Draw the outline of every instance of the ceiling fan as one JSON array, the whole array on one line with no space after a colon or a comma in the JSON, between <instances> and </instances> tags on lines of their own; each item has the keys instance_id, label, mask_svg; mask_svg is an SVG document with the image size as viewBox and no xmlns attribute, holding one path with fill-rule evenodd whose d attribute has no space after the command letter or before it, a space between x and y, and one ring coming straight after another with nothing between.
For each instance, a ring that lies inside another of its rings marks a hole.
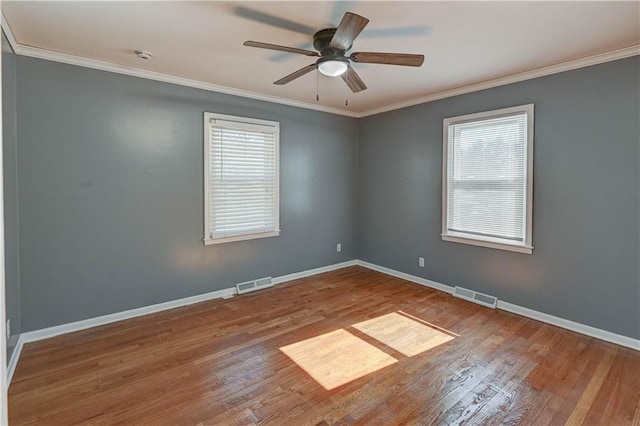
<instances>
[{"instance_id":1,"label":"ceiling fan","mask_svg":"<svg viewBox=\"0 0 640 426\"><path fill-rule=\"evenodd\" d=\"M284 85L316 69L326 76L332 77L341 76L353 93L364 91L367 87L351 65L351 61L358 63L370 63L420 67L424 61L424 55L412 54L368 52L355 52L348 56L344 54L351 49L354 40L368 24L369 20L361 16L350 12L346 12L337 28L331 28L320 30L313 35L313 44L316 51L253 41L244 42L245 46L274 50L304 55L312 57L319 57L315 63L304 67L274 82L277 85Z\"/></svg>"}]
</instances>

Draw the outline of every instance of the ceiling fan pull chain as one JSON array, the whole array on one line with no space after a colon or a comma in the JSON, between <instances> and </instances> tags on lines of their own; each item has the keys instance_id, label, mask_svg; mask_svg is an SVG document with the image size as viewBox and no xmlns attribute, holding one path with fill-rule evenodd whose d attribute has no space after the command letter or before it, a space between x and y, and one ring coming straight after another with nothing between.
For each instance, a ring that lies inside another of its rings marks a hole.
<instances>
[{"instance_id":1,"label":"ceiling fan pull chain","mask_svg":"<svg viewBox=\"0 0 640 426\"><path fill-rule=\"evenodd\" d=\"M349 93L350 92L346 91L347 95L345 97L345 108L348 108L348 101ZM352 69L353 68L349 67L346 72L347 77L348 77Z\"/></svg>"},{"instance_id":2,"label":"ceiling fan pull chain","mask_svg":"<svg viewBox=\"0 0 640 426\"><path fill-rule=\"evenodd\" d=\"M319 99L319 72L320 71L316 70L316 100L318 103Z\"/></svg>"}]
</instances>

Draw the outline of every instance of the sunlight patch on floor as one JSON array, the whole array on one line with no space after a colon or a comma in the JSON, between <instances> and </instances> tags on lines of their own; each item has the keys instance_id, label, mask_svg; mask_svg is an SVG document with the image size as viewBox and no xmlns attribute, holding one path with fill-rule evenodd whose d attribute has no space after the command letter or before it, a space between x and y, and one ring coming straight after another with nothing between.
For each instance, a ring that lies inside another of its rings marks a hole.
<instances>
[{"instance_id":1,"label":"sunlight patch on floor","mask_svg":"<svg viewBox=\"0 0 640 426\"><path fill-rule=\"evenodd\" d=\"M284 353L328 391L397 362L396 359L343 329L334 331L279 348Z\"/></svg>"},{"instance_id":2,"label":"sunlight patch on floor","mask_svg":"<svg viewBox=\"0 0 640 426\"><path fill-rule=\"evenodd\" d=\"M406 356L413 356L421 353L454 339L454 337L438 328L427 325L427 323L417 321L406 316L395 312L352 325L358 330L394 349Z\"/></svg>"}]
</instances>

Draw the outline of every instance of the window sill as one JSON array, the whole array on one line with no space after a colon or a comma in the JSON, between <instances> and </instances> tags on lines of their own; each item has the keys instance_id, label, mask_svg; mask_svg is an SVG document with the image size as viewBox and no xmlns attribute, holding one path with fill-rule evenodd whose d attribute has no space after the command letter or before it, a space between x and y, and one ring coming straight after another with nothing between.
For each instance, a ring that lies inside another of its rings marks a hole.
<instances>
[{"instance_id":1,"label":"window sill","mask_svg":"<svg viewBox=\"0 0 640 426\"><path fill-rule=\"evenodd\" d=\"M443 241L458 243L503 250L527 254L532 254L533 247L524 245L510 244L506 243L473 238L449 235L442 234L441 236Z\"/></svg>"},{"instance_id":2,"label":"window sill","mask_svg":"<svg viewBox=\"0 0 640 426\"><path fill-rule=\"evenodd\" d=\"M250 234L219 238L214 238L208 237L203 240L205 246L225 243L242 241L249 240L264 238L277 236L280 234L280 230L275 231L264 233Z\"/></svg>"}]
</instances>

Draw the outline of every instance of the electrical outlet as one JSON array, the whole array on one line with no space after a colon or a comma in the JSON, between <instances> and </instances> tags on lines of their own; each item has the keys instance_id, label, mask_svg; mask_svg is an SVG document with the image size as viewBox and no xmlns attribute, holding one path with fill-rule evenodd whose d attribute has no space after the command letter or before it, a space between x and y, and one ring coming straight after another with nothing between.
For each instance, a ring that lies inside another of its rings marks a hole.
<instances>
[{"instance_id":1,"label":"electrical outlet","mask_svg":"<svg viewBox=\"0 0 640 426\"><path fill-rule=\"evenodd\" d=\"M8 340L11 334L10 323L10 319L7 319L6 328L6 334L7 340Z\"/></svg>"},{"instance_id":2,"label":"electrical outlet","mask_svg":"<svg viewBox=\"0 0 640 426\"><path fill-rule=\"evenodd\" d=\"M338 243L336 247L336 251L339 252L341 252L341 243Z\"/></svg>"},{"instance_id":3,"label":"electrical outlet","mask_svg":"<svg viewBox=\"0 0 640 426\"><path fill-rule=\"evenodd\" d=\"M425 261L423 257L419 257L419 267L425 267Z\"/></svg>"}]
</instances>

